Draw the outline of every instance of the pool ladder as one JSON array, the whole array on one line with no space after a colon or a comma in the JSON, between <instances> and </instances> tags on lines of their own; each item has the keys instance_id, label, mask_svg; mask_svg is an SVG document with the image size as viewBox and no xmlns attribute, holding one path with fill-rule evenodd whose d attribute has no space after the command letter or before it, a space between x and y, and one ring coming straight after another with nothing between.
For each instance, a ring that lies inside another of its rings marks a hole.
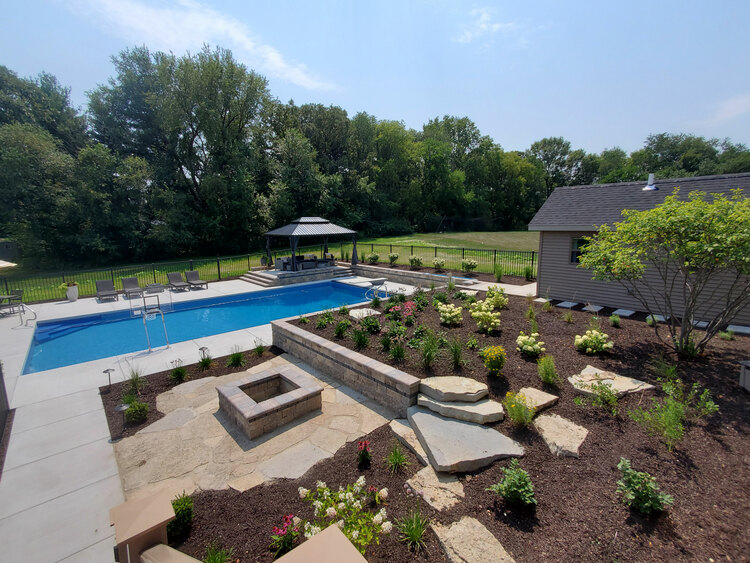
<instances>
[{"instance_id":1,"label":"pool ladder","mask_svg":"<svg viewBox=\"0 0 750 563\"><path fill-rule=\"evenodd\" d=\"M159 307L148 309L144 308L142 315L141 314L149 352L151 352L152 348L150 343L150 339L147 326L147 320L150 320L154 318L156 314L160 314L165 337L166 345L167 349L170 345L163 312Z\"/></svg>"}]
</instances>

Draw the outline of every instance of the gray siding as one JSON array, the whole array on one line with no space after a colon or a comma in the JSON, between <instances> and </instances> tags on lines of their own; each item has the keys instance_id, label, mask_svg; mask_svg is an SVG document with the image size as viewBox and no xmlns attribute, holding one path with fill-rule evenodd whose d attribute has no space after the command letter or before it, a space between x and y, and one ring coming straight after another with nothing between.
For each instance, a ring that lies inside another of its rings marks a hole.
<instances>
[{"instance_id":1,"label":"gray siding","mask_svg":"<svg viewBox=\"0 0 750 563\"><path fill-rule=\"evenodd\" d=\"M542 231L540 235L538 289L539 296L554 299L594 304L609 307L625 308L639 311L643 309L639 301L629 294L623 286L616 282L605 282L592 280L590 271L580 268L575 264L570 262L572 239L591 235L591 231L570 231L564 232ZM746 307L732 322L733 324L750 325L750 308ZM719 308L719 304L699 311L696 320L712 318ZM725 295L729 284L722 279L716 287L718 295ZM657 279L646 271L650 281ZM680 316L682 310L675 313Z\"/></svg>"}]
</instances>

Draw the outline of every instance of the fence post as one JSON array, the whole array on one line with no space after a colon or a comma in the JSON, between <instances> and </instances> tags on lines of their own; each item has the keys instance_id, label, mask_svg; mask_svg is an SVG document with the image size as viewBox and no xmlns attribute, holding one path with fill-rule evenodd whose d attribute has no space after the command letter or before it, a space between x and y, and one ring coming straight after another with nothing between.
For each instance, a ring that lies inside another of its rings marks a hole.
<instances>
[{"instance_id":1,"label":"fence post","mask_svg":"<svg viewBox=\"0 0 750 563\"><path fill-rule=\"evenodd\" d=\"M374 253L374 244L371 244L371 253Z\"/></svg>"},{"instance_id":2,"label":"fence post","mask_svg":"<svg viewBox=\"0 0 750 563\"><path fill-rule=\"evenodd\" d=\"M251 268L250 263L250 254L248 254L247 256L247 260L248 272Z\"/></svg>"},{"instance_id":3,"label":"fence post","mask_svg":"<svg viewBox=\"0 0 750 563\"><path fill-rule=\"evenodd\" d=\"M434 249L434 257L437 258L437 251L438 249L437 245Z\"/></svg>"},{"instance_id":4,"label":"fence post","mask_svg":"<svg viewBox=\"0 0 750 563\"><path fill-rule=\"evenodd\" d=\"M152 273L154 282L152 283L157 283L156 278L155 268L155 264L153 262L152 265Z\"/></svg>"},{"instance_id":5,"label":"fence post","mask_svg":"<svg viewBox=\"0 0 750 563\"><path fill-rule=\"evenodd\" d=\"M496 269L497 253L497 249L494 250L493 263L493 273Z\"/></svg>"},{"instance_id":6,"label":"fence post","mask_svg":"<svg viewBox=\"0 0 750 563\"><path fill-rule=\"evenodd\" d=\"M414 247L412 244L410 248L411 252L411 255L414 255Z\"/></svg>"},{"instance_id":7,"label":"fence post","mask_svg":"<svg viewBox=\"0 0 750 563\"><path fill-rule=\"evenodd\" d=\"M462 248L462 259L466 258L465 257L465 248Z\"/></svg>"},{"instance_id":8,"label":"fence post","mask_svg":"<svg viewBox=\"0 0 750 563\"><path fill-rule=\"evenodd\" d=\"M190 259L189 264L189 269L192 270L194 269L193 265L193 261L194 260Z\"/></svg>"},{"instance_id":9,"label":"fence post","mask_svg":"<svg viewBox=\"0 0 750 563\"><path fill-rule=\"evenodd\" d=\"M216 259L217 267L218 280L221 281L220 261L219 257L218 256Z\"/></svg>"},{"instance_id":10,"label":"fence post","mask_svg":"<svg viewBox=\"0 0 750 563\"><path fill-rule=\"evenodd\" d=\"M111 277L114 285L115 278L114 280L114 270L115 269L111 268Z\"/></svg>"},{"instance_id":11,"label":"fence post","mask_svg":"<svg viewBox=\"0 0 750 563\"><path fill-rule=\"evenodd\" d=\"M534 272L535 258L535 256L536 252L534 251L531 252L532 256L532 263L531 261L532 272Z\"/></svg>"},{"instance_id":12,"label":"fence post","mask_svg":"<svg viewBox=\"0 0 750 563\"><path fill-rule=\"evenodd\" d=\"M8 281L7 276L6 278L2 278L4 279L5 293L7 295L10 293L8 283Z\"/></svg>"}]
</instances>

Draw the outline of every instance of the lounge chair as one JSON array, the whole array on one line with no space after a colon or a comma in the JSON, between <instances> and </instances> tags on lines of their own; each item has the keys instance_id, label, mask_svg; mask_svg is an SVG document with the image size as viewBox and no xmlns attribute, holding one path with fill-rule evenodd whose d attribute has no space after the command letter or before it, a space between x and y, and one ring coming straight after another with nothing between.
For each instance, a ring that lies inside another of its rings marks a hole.
<instances>
[{"instance_id":1,"label":"lounge chair","mask_svg":"<svg viewBox=\"0 0 750 563\"><path fill-rule=\"evenodd\" d=\"M177 272L170 272L172 273L167 273L168 287L173 290L185 290L189 289L190 285L183 280L181 273Z\"/></svg>"},{"instance_id":2,"label":"lounge chair","mask_svg":"<svg viewBox=\"0 0 750 563\"><path fill-rule=\"evenodd\" d=\"M198 271L185 271L185 278L190 287L199 287L204 286L207 290L208 283L205 281L200 279Z\"/></svg>"},{"instance_id":3,"label":"lounge chair","mask_svg":"<svg viewBox=\"0 0 750 563\"><path fill-rule=\"evenodd\" d=\"M143 289L139 286L139 282L137 277L128 277L124 278L121 278L122 286L125 294L129 300L135 297L141 296L143 293Z\"/></svg>"},{"instance_id":4,"label":"lounge chair","mask_svg":"<svg viewBox=\"0 0 750 563\"><path fill-rule=\"evenodd\" d=\"M96 294L97 298L101 301L105 299L111 299L118 300L118 294L114 286L113 280L95 280Z\"/></svg>"}]
</instances>

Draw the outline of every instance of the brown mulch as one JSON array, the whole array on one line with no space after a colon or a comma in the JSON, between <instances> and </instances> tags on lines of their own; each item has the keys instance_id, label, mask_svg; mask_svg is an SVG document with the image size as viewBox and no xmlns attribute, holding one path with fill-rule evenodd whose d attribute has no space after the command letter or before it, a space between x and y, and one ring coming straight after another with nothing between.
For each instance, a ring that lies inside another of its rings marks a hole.
<instances>
[{"instance_id":1,"label":"brown mulch","mask_svg":"<svg viewBox=\"0 0 750 563\"><path fill-rule=\"evenodd\" d=\"M485 488L500 479L504 460L473 474L461 476L466 496L456 507L438 514L422 502L422 512L434 521L448 524L468 514L480 520L518 561L630 561L747 560L750 545L745 529L750 508L750 453L748 395L737 384L738 361L747 358L748 338L738 337L733 341L713 340L704 359L679 362L679 374L687 383L698 382L710 389L721 411L706 420L686 424L685 437L671 453L660 440L645 433L626 412L650 400L637 394L621 399L615 416L591 406L578 406L573 402L574 392L566 381L557 392L561 400L550 411L586 427L590 432L580 451L580 459L554 457L534 429L516 430L508 419L493 426L523 444L527 454L520 460L534 484L538 506L532 511L511 508ZM356 443L352 443L296 480L284 480L239 493L232 491L209 491L195 494L195 524L181 550L199 557L212 540L233 548L238 561L271 561L269 549L271 529L288 512L310 519L313 510L298 498L297 486L311 487L318 478L335 487L353 482L360 475L356 467ZM560 309L542 313L537 303L537 320L548 353L554 356L558 372L566 378L589 364L656 383L648 363L666 351L642 318L623 319L621 329L607 327L606 309L600 319L616 345L609 354L591 358L578 354L573 345L574 336L586 330L592 315L573 310L573 324L563 322ZM467 366L455 373L444 355L430 372L422 369L416 360L417 351L407 348L407 362L398 367L417 376L458 374L488 383L491 397L500 400L507 391L526 386L542 387L535 363L515 352L515 339L521 329L528 333L526 299L511 297L509 307L502 312L502 331L490 337L478 334L466 309L462 328L442 328L432 307L419 315L418 322L445 332L449 338L477 337L481 346L500 343L509 355L501 377L488 376L475 351L466 351ZM619 457L629 458L636 470L649 471L657 480L662 490L674 496L676 503L660 516L644 518L622 504L616 490ZM368 435L373 451L373 467L365 472L369 484L389 487L388 519L403 518L411 506L402 489L404 481L420 468L410 453L411 465L404 474L391 476L382 463L395 437L387 426ZM427 533L428 551L420 557L410 552L395 532L367 550L368 561L446 560L432 532ZM314 319L302 327L352 348L351 336L339 341L333 337L333 327L315 329ZM363 353L388 362L376 337L371 339Z\"/></svg>"},{"instance_id":2,"label":"brown mulch","mask_svg":"<svg viewBox=\"0 0 750 563\"><path fill-rule=\"evenodd\" d=\"M15 413L15 409L10 409L7 414L4 428L0 428L0 479L2 478L2 474L10 438L14 417Z\"/></svg>"},{"instance_id":3,"label":"brown mulch","mask_svg":"<svg viewBox=\"0 0 750 563\"><path fill-rule=\"evenodd\" d=\"M156 409L156 397L174 387L175 383L170 378L172 369L144 376L147 383L137 400L149 405L147 420L139 424L126 423L123 430L123 414L115 411L115 407L122 403L122 397L130 392L130 380L112 384L111 389L106 385L99 388L100 394L106 415L111 438L113 440L131 436L142 428L155 422L165 416ZM244 366L239 368L231 368L226 365L228 356L213 359L211 369L200 371L198 364L184 366L187 371L186 381L211 377L217 377L246 370L275 357L284 352L272 346L264 351L262 356L258 356L252 349L243 353Z\"/></svg>"},{"instance_id":4,"label":"brown mulch","mask_svg":"<svg viewBox=\"0 0 750 563\"><path fill-rule=\"evenodd\" d=\"M448 269L436 270L435 268L427 266L418 267L417 268L402 264L392 265L386 262L378 262L375 266L406 271L413 271L434 274L446 275L451 275L456 277L471 278L481 281L496 283L497 281L493 273L477 272L467 273L460 270ZM524 276L507 275L503 275L501 281L511 285L527 285L535 280L526 280ZM365 265L374 265L364 261L360 262Z\"/></svg>"}]
</instances>

